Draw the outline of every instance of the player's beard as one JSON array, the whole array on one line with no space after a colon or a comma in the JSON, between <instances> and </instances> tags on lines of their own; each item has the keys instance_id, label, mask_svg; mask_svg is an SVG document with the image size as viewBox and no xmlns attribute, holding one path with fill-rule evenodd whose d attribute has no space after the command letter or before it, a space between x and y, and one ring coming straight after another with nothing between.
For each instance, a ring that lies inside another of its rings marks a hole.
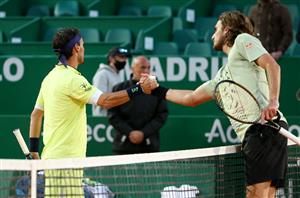
<instances>
[{"instance_id":1,"label":"player's beard","mask_svg":"<svg viewBox=\"0 0 300 198\"><path fill-rule=\"evenodd\" d=\"M219 41L215 43L215 41L213 46L214 50L219 51L223 51L223 46L225 42L225 37L223 36L219 38L221 39L217 40Z\"/></svg>"}]
</instances>

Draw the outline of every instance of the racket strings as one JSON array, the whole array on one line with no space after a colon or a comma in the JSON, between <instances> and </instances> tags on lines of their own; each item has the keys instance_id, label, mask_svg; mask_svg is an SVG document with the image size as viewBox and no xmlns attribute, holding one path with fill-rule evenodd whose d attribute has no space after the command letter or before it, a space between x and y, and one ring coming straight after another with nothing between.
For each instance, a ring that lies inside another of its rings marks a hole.
<instances>
[{"instance_id":1,"label":"racket strings","mask_svg":"<svg viewBox=\"0 0 300 198\"><path fill-rule=\"evenodd\" d=\"M215 96L216 94L216 99L218 104L222 110L224 112L232 118L238 121L246 123L252 123L257 121L260 117L260 108L256 100L248 91L236 84L231 82L223 82L217 85Z\"/></svg>"}]
</instances>

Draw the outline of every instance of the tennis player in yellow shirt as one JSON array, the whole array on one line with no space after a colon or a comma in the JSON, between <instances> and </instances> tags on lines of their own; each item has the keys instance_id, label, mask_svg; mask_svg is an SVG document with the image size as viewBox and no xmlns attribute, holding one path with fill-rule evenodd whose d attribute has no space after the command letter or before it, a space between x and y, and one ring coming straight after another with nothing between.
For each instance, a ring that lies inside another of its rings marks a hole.
<instances>
[{"instance_id":1,"label":"tennis player in yellow shirt","mask_svg":"<svg viewBox=\"0 0 300 198\"><path fill-rule=\"evenodd\" d=\"M87 137L87 129L86 106L87 103L109 108L125 103L131 98L144 92L149 94L157 86L156 82L150 80L134 86L122 91L111 93L104 93L93 86L77 71L77 67L84 62L84 42L78 30L74 28L65 28L58 31L53 39L52 46L58 57L59 61L43 80L36 102L34 109L31 115L30 130L30 150L35 160L40 158L38 152L40 135L42 123L42 119L44 116L43 131L43 140L44 146L41 157L43 159L80 158L86 157ZM73 197L83 197L83 191L81 181L83 174L83 170L64 170L62 171L56 170L51 172L45 171L46 183L45 196L58 197L64 196ZM74 179L66 179L70 174Z\"/></svg>"}]
</instances>

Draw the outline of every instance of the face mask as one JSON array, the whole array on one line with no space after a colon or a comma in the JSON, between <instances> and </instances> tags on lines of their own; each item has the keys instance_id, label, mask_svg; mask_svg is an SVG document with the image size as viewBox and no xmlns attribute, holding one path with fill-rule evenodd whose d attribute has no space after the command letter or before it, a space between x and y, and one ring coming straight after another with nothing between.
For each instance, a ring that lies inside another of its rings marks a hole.
<instances>
[{"instance_id":1,"label":"face mask","mask_svg":"<svg viewBox=\"0 0 300 198\"><path fill-rule=\"evenodd\" d=\"M118 61L116 60L115 64L114 64L116 68L118 71L123 69L125 66L126 65L126 61Z\"/></svg>"}]
</instances>

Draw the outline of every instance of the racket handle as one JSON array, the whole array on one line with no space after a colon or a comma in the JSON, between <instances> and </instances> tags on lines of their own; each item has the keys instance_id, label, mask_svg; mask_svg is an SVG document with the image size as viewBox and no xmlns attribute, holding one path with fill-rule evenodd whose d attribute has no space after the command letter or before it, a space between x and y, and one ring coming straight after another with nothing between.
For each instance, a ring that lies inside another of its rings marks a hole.
<instances>
[{"instance_id":1,"label":"racket handle","mask_svg":"<svg viewBox=\"0 0 300 198\"><path fill-rule=\"evenodd\" d=\"M27 160L28 159L33 159L33 158L26 144L22 135L20 131L20 129L17 129L13 131L14 135L15 135L18 142Z\"/></svg>"},{"instance_id":2,"label":"racket handle","mask_svg":"<svg viewBox=\"0 0 300 198\"><path fill-rule=\"evenodd\" d=\"M31 160L34 158L32 156L30 152L29 154L25 155L26 159Z\"/></svg>"},{"instance_id":3,"label":"racket handle","mask_svg":"<svg viewBox=\"0 0 300 198\"><path fill-rule=\"evenodd\" d=\"M295 143L300 146L300 138L299 138L291 133L287 130L281 127L279 131L280 135L281 134Z\"/></svg>"}]
</instances>

